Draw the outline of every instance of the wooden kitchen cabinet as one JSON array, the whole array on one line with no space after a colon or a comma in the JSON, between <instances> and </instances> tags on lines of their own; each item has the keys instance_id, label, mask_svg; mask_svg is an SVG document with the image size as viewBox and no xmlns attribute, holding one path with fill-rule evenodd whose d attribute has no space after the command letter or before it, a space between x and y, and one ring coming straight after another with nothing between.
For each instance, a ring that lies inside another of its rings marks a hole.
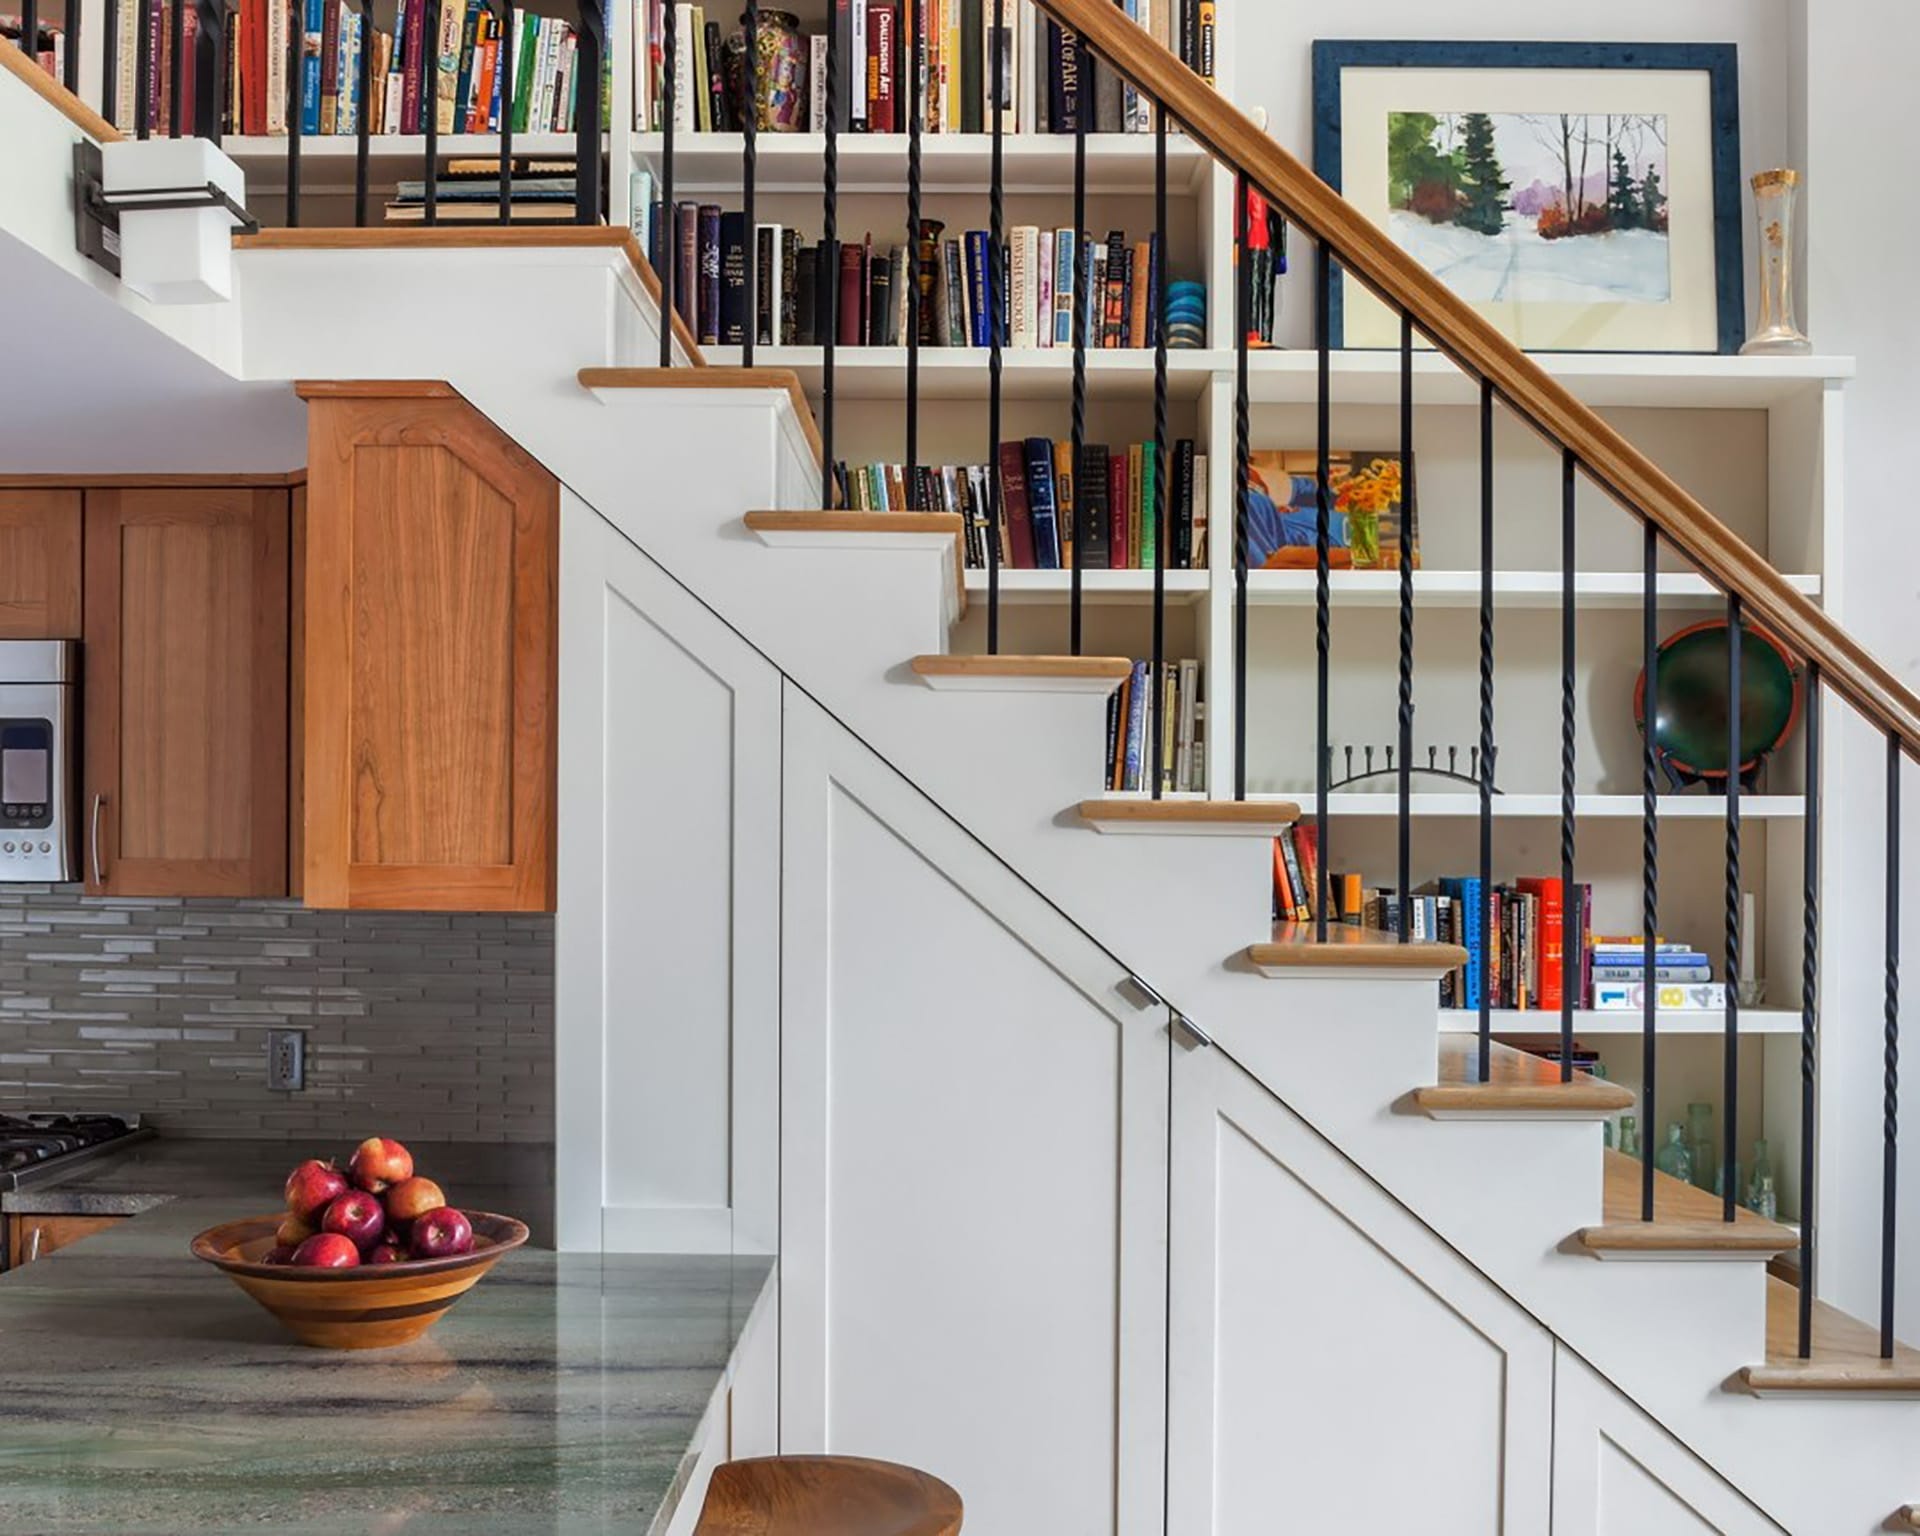
<instances>
[{"instance_id":1,"label":"wooden kitchen cabinet","mask_svg":"<svg viewBox=\"0 0 1920 1536\"><path fill-rule=\"evenodd\" d=\"M281 897L287 893L287 677L289 556L288 493L284 488L217 487L89 489L85 497L83 860L90 895Z\"/></svg>"},{"instance_id":2,"label":"wooden kitchen cabinet","mask_svg":"<svg viewBox=\"0 0 1920 1536\"><path fill-rule=\"evenodd\" d=\"M18 1214L6 1217L7 1268L11 1269L34 1261L113 1226L127 1218L116 1216L93 1216Z\"/></svg>"},{"instance_id":3,"label":"wooden kitchen cabinet","mask_svg":"<svg viewBox=\"0 0 1920 1536\"><path fill-rule=\"evenodd\" d=\"M314 907L546 911L554 902L557 481L445 386L390 383L305 386L309 407L302 699L304 900Z\"/></svg>"},{"instance_id":4,"label":"wooden kitchen cabinet","mask_svg":"<svg viewBox=\"0 0 1920 1536\"><path fill-rule=\"evenodd\" d=\"M80 491L67 489L0 489L0 639L80 639L82 632L82 497Z\"/></svg>"}]
</instances>

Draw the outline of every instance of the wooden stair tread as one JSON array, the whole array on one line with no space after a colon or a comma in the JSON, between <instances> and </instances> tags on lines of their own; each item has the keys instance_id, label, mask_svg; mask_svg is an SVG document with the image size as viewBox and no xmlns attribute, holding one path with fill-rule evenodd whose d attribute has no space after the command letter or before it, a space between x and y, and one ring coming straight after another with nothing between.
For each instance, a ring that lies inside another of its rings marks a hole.
<instances>
[{"instance_id":1,"label":"wooden stair tread","mask_svg":"<svg viewBox=\"0 0 1920 1536\"><path fill-rule=\"evenodd\" d=\"M1654 1177L1654 1222L1641 1221L1642 1163L1637 1159L1608 1148L1605 1154L1603 1209L1604 1225L1584 1229L1577 1237L1582 1246L1592 1251L1632 1253L1695 1252L1749 1253L1761 1258L1798 1247L1799 1237L1794 1230L1739 1207L1731 1224L1724 1221L1721 1198L1656 1170Z\"/></svg>"},{"instance_id":2,"label":"wooden stair tread","mask_svg":"<svg viewBox=\"0 0 1920 1536\"><path fill-rule=\"evenodd\" d=\"M1300 820L1301 807L1289 802L1248 802L1130 797L1108 797L1083 801L1078 810L1083 819L1092 823L1189 825L1258 830L1288 826Z\"/></svg>"},{"instance_id":3,"label":"wooden stair tread","mask_svg":"<svg viewBox=\"0 0 1920 1536\"><path fill-rule=\"evenodd\" d=\"M1873 1394L1920 1395L1920 1352L1897 1342L1892 1361L1880 1359L1878 1329L1823 1302L1814 1302L1812 1359L1803 1361L1798 1357L1798 1289L1770 1274L1767 1278L1767 1335L1766 1364L1742 1369L1740 1378L1749 1389L1761 1393Z\"/></svg>"},{"instance_id":4,"label":"wooden stair tread","mask_svg":"<svg viewBox=\"0 0 1920 1536\"><path fill-rule=\"evenodd\" d=\"M970 602L966 582L963 517L953 512L878 512L843 509L750 510L744 517L744 525L755 532L785 535L871 535L944 536L952 539L956 615L964 618Z\"/></svg>"},{"instance_id":5,"label":"wooden stair tread","mask_svg":"<svg viewBox=\"0 0 1920 1536\"><path fill-rule=\"evenodd\" d=\"M1126 658L1081 656L1000 654L996 655L927 655L913 658L912 669L921 678L1033 679L1081 680L1093 683L1106 682L1116 687L1132 674L1132 662Z\"/></svg>"},{"instance_id":6,"label":"wooden stair tread","mask_svg":"<svg viewBox=\"0 0 1920 1536\"><path fill-rule=\"evenodd\" d=\"M1271 942L1249 946L1245 957L1260 969L1336 969L1366 971L1444 971L1467 963L1466 950L1452 944L1414 942L1402 943L1390 933L1343 924L1329 924L1324 941L1312 923L1282 923L1274 925Z\"/></svg>"},{"instance_id":7,"label":"wooden stair tread","mask_svg":"<svg viewBox=\"0 0 1920 1536\"><path fill-rule=\"evenodd\" d=\"M961 1498L947 1483L917 1469L855 1457L792 1455L727 1461L715 1467L694 1536L885 1536L958 1536L964 1519Z\"/></svg>"},{"instance_id":8,"label":"wooden stair tread","mask_svg":"<svg viewBox=\"0 0 1920 1536\"><path fill-rule=\"evenodd\" d=\"M1628 1089L1577 1071L1570 1082L1562 1082L1558 1064L1494 1041L1490 1060L1491 1082L1479 1081L1477 1036L1448 1034L1439 1038L1437 1083L1413 1091L1413 1102L1430 1113L1564 1113L1586 1117L1633 1108L1635 1097Z\"/></svg>"}]
</instances>

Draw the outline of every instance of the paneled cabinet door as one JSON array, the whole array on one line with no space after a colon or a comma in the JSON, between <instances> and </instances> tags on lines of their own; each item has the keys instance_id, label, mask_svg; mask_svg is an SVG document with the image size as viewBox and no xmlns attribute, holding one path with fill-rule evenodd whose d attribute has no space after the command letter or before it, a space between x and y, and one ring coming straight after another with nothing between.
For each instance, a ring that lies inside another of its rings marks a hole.
<instances>
[{"instance_id":1,"label":"paneled cabinet door","mask_svg":"<svg viewBox=\"0 0 1920 1536\"><path fill-rule=\"evenodd\" d=\"M1427 1536L1480 1536L1549 1530L1553 1358L1551 1336L1217 1049L1179 1049L1174 1064L1170 1250L1169 1531L1185 1536L1418 1529Z\"/></svg>"},{"instance_id":2,"label":"paneled cabinet door","mask_svg":"<svg viewBox=\"0 0 1920 1536\"><path fill-rule=\"evenodd\" d=\"M0 490L0 639L79 639L82 631L82 496L78 490L44 489Z\"/></svg>"},{"instance_id":3,"label":"paneled cabinet door","mask_svg":"<svg viewBox=\"0 0 1920 1536\"><path fill-rule=\"evenodd\" d=\"M1167 1034L1164 1009L1139 1007L1125 995L1125 971L791 684L787 687L782 882L781 1452L873 1455L926 1468L962 1492L969 1531L1135 1536L1164 1531Z\"/></svg>"},{"instance_id":4,"label":"paneled cabinet door","mask_svg":"<svg viewBox=\"0 0 1920 1536\"><path fill-rule=\"evenodd\" d=\"M306 536L304 899L310 906L428 910L552 910L554 891L557 482L462 399L371 384L357 395L312 398Z\"/></svg>"},{"instance_id":5,"label":"paneled cabinet door","mask_svg":"<svg viewBox=\"0 0 1920 1536\"><path fill-rule=\"evenodd\" d=\"M85 723L83 802L87 890L94 895L283 896L287 888L287 685L288 499L285 490L235 488L143 489L90 490L86 496Z\"/></svg>"}]
</instances>

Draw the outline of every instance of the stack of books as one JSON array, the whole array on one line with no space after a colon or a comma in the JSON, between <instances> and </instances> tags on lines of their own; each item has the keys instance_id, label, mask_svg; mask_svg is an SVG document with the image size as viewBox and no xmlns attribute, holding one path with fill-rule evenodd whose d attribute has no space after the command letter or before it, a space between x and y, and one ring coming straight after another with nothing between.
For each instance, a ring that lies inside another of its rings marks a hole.
<instances>
[{"instance_id":1,"label":"stack of books","mask_svg":"<svg viewBox=\"0 0 1920 1536\"><path fill-rule=\"evenodd\" d=\"M873 235L841 245L837 261L798 230L770 222L755 226L760 293L750 300L747 290L745 217L715 204L678 203L668 241L668 221L651 172L639 172L634 183L637 237L657 268L674 261L676 307L702 345L741 345L752 315L757 345L821 345L830 308L827 283L837 284L837 345L850 347L903 345L911 322L907 246L876 246ZM1018 351L1072 347L1076 282L1087 264L1092 266L1086 320L1090 349L1146 349L1158 344L1162 320L1162 254L1157 236L1133 242L1120 230L1089 246L1077 266L1074 231L1015 227L1002 251L1007 291L1003 304L993 304L989 233L981 229L941 240L942 226L931 220L919 261L921 346L990 348L997 308L1002 347ZM1175 312L1168 346L1187 349L1204 344L1205 294L1202 284L1174 283Z\"/></svg>"},{"instance_id":2,"label":"stack of books","mask_svg":"<svg viewBox=\"0 0 1920 1536\"><path fill-rule=\"evenodd\" d=\"M574 218L577 182L572 159L546 161L515 158L509 176L510 218L513 223L569 223ZM449 225L497 223L499 219L499 164L497 159L471 160L452 159L436 182L436 222ZM395 197L386 205L385 218L390 223L424 222L425 180L402 180L397 184Z\"/></svg>"},{"instance_id":3,"label":"stack of books","mask_svg":"<svg viewBox=\"0 0 1920 1536\"><path fill-rule=\"evenodd\" d=\"M1135 661L1131 673L1109 701L1106 764L1107 790L1118 793L1151 791L1153 732L1161 736L1161 784L1163 793L1205 792L1205 716L1201 669L1195 659L1163 663L1156 685L1150 683L1151 663Z\"/></svg>"},{"instance_id":4,"label":"stack of books","mask_svg":"<svg viewBox=\"0 0 1920 1536\"><path fill-rule=\"evenodd\" d=\"M1157 544L1157 515L1161 503L1156 449L1150 442L1115 450L1104 444L1085 443L1080 477L1075 477L1071 442L1036 437L1001 444L999 464L1003 512L1003 563L1012 569L1153 569ZM1167 511L1170 521L1169 570L1206 567L1206 506L1207 460L1188 438L1173 445ZM1084 492L1085 506L1079 509L1075 498ZM1074 542L1083 533L1084 548Z\"/></svg>"},{"instance_id":5,"label":"stack of books","mask_svg":"<svg viewBox=\"0 0 1920 1536\"><path fill-rule=\"evenodd\" d=\"M1074 133L1084 113L1089 132L1142 133L1153 131L1152 103L1027 0L1000 0L1004 35L999 50L1008 80L1001 93L1002 126L1006 132ZM675 131L739 131L742 108L721 64L736 28L737 6L636 0L634 14L636 77L635 126L642 132L663 130L667 95L667 9L674 11L673 109ZM853 133L904 133L908 130L907 83L912 77L910 11L906 0L826 0L837 32L839 131ZM990 74L996 0L922 0L922 131L933 134L990 132L995 102ZM1219 0L1115 0L1127 16L1209 81L1213 81ZM804 37L806 88L800 110L761 114L803 132L825 130L828 42L824 28Z\"/></svg>"}]
</instances>

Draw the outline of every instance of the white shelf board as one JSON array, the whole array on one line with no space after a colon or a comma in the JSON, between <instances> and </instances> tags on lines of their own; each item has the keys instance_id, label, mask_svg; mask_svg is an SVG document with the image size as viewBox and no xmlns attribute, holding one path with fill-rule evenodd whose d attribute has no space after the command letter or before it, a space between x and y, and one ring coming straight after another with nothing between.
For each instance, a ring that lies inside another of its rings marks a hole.
<instances>
[{"instance_id":1,"label":"white shelf board","mask_svg":"<svg viewBox=\"0 0 1920 1536\"><path fill-rule=\"evenodd\" d=\"M900 400L904 399L908 351L903 347L837 347L834 389L839 400ZM1071 348L1003 350L1003 398L1014 400L1065 400L1071 397L1073 372ZM988 383L988 351L983 348L935 348L920 351L919 382L922 400L986 400ZM1099 350L1086 355L1090 399L1152 399L1154 383L1153 352L1145 349ZM1206 350L1169 352L1169 394L1175 400L1196 401L1219 368L1230 365L1230 354ZM817 395L822 387L823 366L820 347L757 347L755 365L793 370L808 393ZM701 350L712 365L732 365L740 362L740 347L706 346Z\"/></svg>"},{"instance_id":2,"label":"white shelf board","mask_svg":"<svg viewBox=\"0 0 1920 1536\"><path fill-rule=\"evenodd\" d=\"M1477 794L1469 788L1460 791L1416 792L1411 796L1411 814L1417 819L1477 819L1479 808ZM1338 792L1329 797L1330 812L1333 816L1389 819L1398 815L1398 791L1388 787L1376 792ZM1662 795L1659 801L1659 818L1663 827L1681 821L1724 824L1725 806L1720 797ZM1558 793L1542 794L1500 794L1492 799L1495 820L1558 820L1562 808ZM1588 820L1639 820L1643 809L1640 795L1584 794L1575 796L1576 817ZM1739 799L1743 821L1803 819L1806 805L1802 795L1745 795ZM1311 812L1315 792L1310 788L1248 798L1293 800Z\"/></svg>"},{"instance_id":3,"label":"white shelf board","mask_svg":"<svg viewBox=\"0 0 1920 1536\"><path fill-rule=\"evenodd\" d=\"M1661 1036L1719 1035L1724 1031L1725 1015L1720 1009L1699 1010L1662 1010L1656 1014L1656 1033ZM1492 1029L1495 1036L1549 1036L1559 1034L1558 1011L1537 1010L1493 1010ZM1572 1015L1576 1036L1641 1035L1644 1021L1641 1012L1577 1010ZM1802 1026L1798 1010L1741 1008L1739 1015L1742 1036L1798 1034ZM1473 1010L1445 1009L1438 1010L1440 1032L1467 1035L1478 1030L1478 1015Z\"/></svg>"},{"instance_id":4,"label":"white shelf board","mask_svg":"<svg viewBox=\"0 0 1920 1536\"><path fill-rule=\"evenodd\" d=\"M302 188L353 186L358 141L355 135L301 136L300 148ZM424 180L425 139L424 135L373 135L369 141L370 182L381 190L398 179ZM289 139L285 136L227 136L219 146L246 171L250 183L278 190L284 188ZM437 152L443 167L448 159L498 159L498 135L451 134L438 136ZM574 157L576 146L573 133L534 133L514 135L513 156L538 158Z\"/></svg>"},{"instance_id":5,"label":"white shelf board","mask_svg":"<svg viewBox=\"0 0 1920 1536\"><path fill-rule=\"evenodd\" d=\"M1071 135L1009 134L1003 139L1004 183L1010 196L1072 192L1075 140ZM908 138L902 135L840 134L838 141L838 183L841 196L871 193L905 196ZM674 144L675 196L720 191L737 197L742 180L743 135L678 132ZM922 136L922 186L928 191L986 194L990 183L992 139L990 134L930 134ZM821 194L824 180L825 135L761 133L756 140L756 190ZM1154 136L1094 134L1087 141L1088 190L1152 197ZM1175 136L1168 141L1168 187L1175 197L1195 193L1203 184L1210 159L1192 139ZM664 148L660 134L639 134L632 139L635 160L659 172Z\"/></svg>"},{"instance_id":6,"label":"white shelf board","mask_svg":"<svg viewBox=\"0 0 1920 1536\"><path fill-rule=\"evenodd\" d=\"M1849 357L1749 357L1712 355L1595 353L1591 354L1534 354L1534 361L1586 403L1593 406L1722 409L1766 409L1855 376L1855 361ZM1337 350L1331 359L1334 399L1345 404L1397 404L1400 398L1400 359L1397 351ZM1250 357L1250 394L1256 404L1307 404L1317 398L1317 353L1311 350L1262 350ZM1479 386L1447 359L1429 351L1415 355L1415 403L1466 406L1478 404Z\"/></svg>"},{"instance_id":7,"label":"white shelf board","mask_svg":"<svg viewBox=\"0 0 1920 1536\"><path fill-rule=\"evenodd\" d=\"M1494 594L1496 607L1522 609L1559 609L1562 577L1558 571L1507 570L1494 572ZM1584 571L1575 573L1576 606L1588 609L1640 610L1643 578L1638 571ZM1400 573L1393 571L1332 571L1331 592L1334 603L1344 607L1398 608ZM1480 572L1457 570L1417 570L1414 579L1414 599L1419 607L1476 608L1480 599ZM1311 570L1287 569L1249 572L1249 601L1256 606L1312 607L1316 600L1316 573ZM1659 598L1664 607L1723 607L1725 596L1703 576L1671 572L1658 577ZM1816 575L1790 575L1785 578L1801 593L1818 598L1822 582Z\"/></svg>"},{"instance_id":8,"label":"white shelf board","mask_svg":"<svg viewBox=\"0 0 1920 1536\"><path fill-rule=\"evenodd\" d=\"M1150 570L1089 570L1082 573L1083 601L1096 604L1151 604L1155 580ZM1002 603L1035 604L1066 604L1071 598L1071 572L1001 569L999 580ZM1165 588L1169 604L1197 601L1208 589L1209 576L1206 571L1184 570L1166 572ZM988 572L982 568L966 570L966 588L973 601L984 602L988 591Z\"/></svg>"}]
</instances>

